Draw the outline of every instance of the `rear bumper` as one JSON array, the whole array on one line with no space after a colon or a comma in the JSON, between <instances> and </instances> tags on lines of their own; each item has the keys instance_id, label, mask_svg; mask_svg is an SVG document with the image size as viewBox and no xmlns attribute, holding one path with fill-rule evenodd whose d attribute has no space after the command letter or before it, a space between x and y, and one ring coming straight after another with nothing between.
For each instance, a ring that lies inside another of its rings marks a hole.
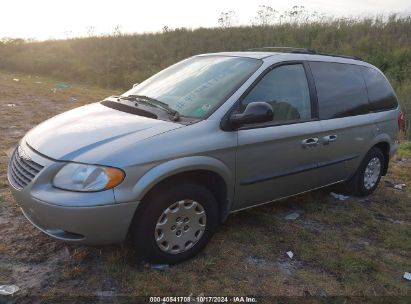
<instances>
[{"instance_id":1,"label":"rear bumper","mask_svg":"<svg viewBox=\"0 0 411 304\"><path fill-rule=\"evenodd\" d=\"M398 150L398 146L399 146L397 142L395 142L390 146L389 157L392 158L397 151Z\"/></svg>"}]
</instances>

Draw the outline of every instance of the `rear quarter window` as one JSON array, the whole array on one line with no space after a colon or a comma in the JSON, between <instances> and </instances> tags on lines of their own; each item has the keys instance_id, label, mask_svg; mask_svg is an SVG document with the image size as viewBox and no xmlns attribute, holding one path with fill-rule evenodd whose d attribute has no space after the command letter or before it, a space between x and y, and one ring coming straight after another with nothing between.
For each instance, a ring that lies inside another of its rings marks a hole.
<instances>
[{"instance_id":1,"label":"rear quarter window","mask_svg":"<svg viewBox=\"0 0 411 304\"><path fill-rule=\"evenodd\" d=\"M315 82L317 92L319 108L319 115L320 119L329 119L357 115L366 114L370 112L370 106L364 80L359 66L348 64L324 62L309 62Z\"/></svg>"},{"instance_id":2,"label":"rear quarter window","mask_svg":"<svg viewBox=\"0 0 411 304\"><path fill-rule=\"evenodd\" d=\"M380 111L392 109L396 108L398 106L398 102L395 94L390 84L387 80L382 74L382 73L375 69L370 67L363 67L362 65L361 70L363 74L367 88L372 111Z\"/></svg>"}]
</instances>

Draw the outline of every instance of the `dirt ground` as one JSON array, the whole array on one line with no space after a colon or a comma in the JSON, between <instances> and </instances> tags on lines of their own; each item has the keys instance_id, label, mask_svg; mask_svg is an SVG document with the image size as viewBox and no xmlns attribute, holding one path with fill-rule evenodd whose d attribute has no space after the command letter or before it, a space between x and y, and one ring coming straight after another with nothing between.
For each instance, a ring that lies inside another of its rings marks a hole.
<instances>
[{"instance_id":1,"label":"dirt ground","mask_svg":"<svg viewBox=\"0 0 411 304\"><path fill-rule=\"evenodd\" d=\"M310 296L320 300L332 295L342 301L348 296L357 299L376 299L380 296L395 297L396 302L406 302L411 299L411 282L402 278L406 271L411 272L411 152L404 148L403 155L394 157L389 172L373 195L360 199L352 197L344 201L335 200L329 193L340 189L328 188L231 215L219 230L205 250L197 258L163 270L155 270L136 256L131 242L106 247L90 247L66 244L46 236L31 225L24 217L8 189L6 172L8 159L13 148L24 134L39 122L71 108L95 101L118 92L74 84L64 88L56 88L57 81L25 75L17 75L1 72L0 80L0 284L15 284L21 289L13 296L0 298L0 303L40 302L59 303L66 299L68 303L76 302L132 302L145 301L140 296L184 296L195 295L218 296L226 295L233 296L243 295L266 296L259 301L270 303L306 299ZM390 182L407 184L403 191L387 186ZM285 219L291 213L298 213L297 219ZM286 251L294 252L293 259L287 256Z\"/></svg>"}]
</instances>

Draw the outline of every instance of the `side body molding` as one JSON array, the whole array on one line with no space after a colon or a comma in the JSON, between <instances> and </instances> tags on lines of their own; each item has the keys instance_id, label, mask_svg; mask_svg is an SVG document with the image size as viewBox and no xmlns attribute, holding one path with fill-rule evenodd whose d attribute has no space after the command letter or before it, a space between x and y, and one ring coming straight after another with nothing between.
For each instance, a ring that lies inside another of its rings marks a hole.
<instances>
[{"instance_id":1,"label":"side body molding","mask_svg":"<svg viewBox=\"0 0 411 304\"><path fill-rule=\"evenodd\" d=\"M144 174L138 181L133 188L133 193L137 199L135 200L140 201L144 196L149 191L157 184L161 181L176 174L196 170L204 170L211 171L221 176L225 182L227 190L227 214L229 209L230 210L234 194L234 178L229 169L223 162L215 158L206 156L191 156L170 160L154 167Z\"/></svg>"}]
</instances>

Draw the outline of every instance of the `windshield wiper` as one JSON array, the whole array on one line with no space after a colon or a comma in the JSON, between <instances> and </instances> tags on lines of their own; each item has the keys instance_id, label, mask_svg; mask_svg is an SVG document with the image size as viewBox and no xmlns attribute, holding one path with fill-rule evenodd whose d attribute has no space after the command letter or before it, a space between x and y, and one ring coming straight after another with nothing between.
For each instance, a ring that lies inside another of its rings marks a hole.
<instances>
[{"instance_id":1,"label":"windshield wiper","mask_svg":"<svg viewBox=\"0 0 411 304\"><path fill-rule=\"evenodd\" d=\"M173 109L167 104L163 102L153 98L143 95L130 95L126 96L120 96L121 99L129 100L133 101L142 102L149 105L161 108L167 112L172 118L174 121L178 121L180 117L180 115L178 111Z\"/></svg>"}]
</instances>

